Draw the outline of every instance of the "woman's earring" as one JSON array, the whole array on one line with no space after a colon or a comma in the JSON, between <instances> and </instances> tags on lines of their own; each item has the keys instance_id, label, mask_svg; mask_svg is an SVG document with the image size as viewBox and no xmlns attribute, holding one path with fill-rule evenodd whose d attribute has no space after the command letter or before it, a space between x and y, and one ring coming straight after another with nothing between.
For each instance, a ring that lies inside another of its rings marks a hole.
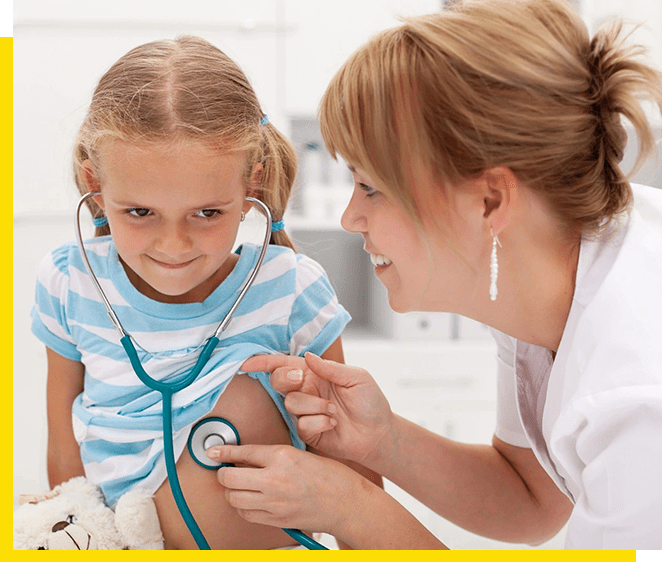
<instances>
[{"instance_id":1,"label":"woman's earring","mask_svg":"<svg viewBox=\"0 0 662 562\"><path fill-rule=\"evenodd\" d=\"M246 216L244 211L242 211L241 214L240 220L242 223L245 219L245 215Z\"/></svg>"},{"instance_id":2,"label":"woman's earring","mask_svg":"<svg viewBox=\"0 0 662 562\"><path fill-rule=\"evenodd\" d=\"M491 254L490 265L490 298L493 302L497 299L498 292L497 284L498 274L497 243L499 247L503 247L502 246L497 236L493 232L490 228L490 232L493 238L492 250Z\"/></svg>"}]
</instances>

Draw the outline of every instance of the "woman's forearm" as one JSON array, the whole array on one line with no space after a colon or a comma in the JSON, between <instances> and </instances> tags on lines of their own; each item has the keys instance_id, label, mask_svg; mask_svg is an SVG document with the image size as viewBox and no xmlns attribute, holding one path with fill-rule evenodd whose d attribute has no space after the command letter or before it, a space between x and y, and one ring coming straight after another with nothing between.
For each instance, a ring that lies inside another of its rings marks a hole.
<instances>
[{"instance_id":1,"label":"woman's forearm","mask_svg":"<svg viewBox=\"0 0 662 562\"><path fill-rule=\"evenodd\" d=\"M364 550L386 550L443 549L447 547L431 533L408 511L382 489L362 478L353 496L352 509L346 511L345 517L339 519L338 528L330 530L332 534L352 548Z\"/></svg>"},{"instance_id":2,"label":"woman's forearm","mask_svg":"<svg viewBox=\"0 0 662 562\"><path fill-rule=\"evenodd\" d=\"M372 468L396 484L446 519L472 532L495 539L509 542L540 543L554 535L563 525L570 513L572 506L547 475L530 450L507 445L495 439L494 445L471 445L455 442L428 431L396 415L390 439L382 443L379 459Z\"/></svg>"}]
</instances>

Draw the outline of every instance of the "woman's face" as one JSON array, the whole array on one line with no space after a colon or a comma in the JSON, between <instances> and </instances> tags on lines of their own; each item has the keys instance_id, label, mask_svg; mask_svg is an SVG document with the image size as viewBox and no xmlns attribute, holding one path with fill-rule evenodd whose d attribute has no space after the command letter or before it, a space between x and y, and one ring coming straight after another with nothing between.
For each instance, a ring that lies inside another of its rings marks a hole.
<instances>
[{"instance_id":1,"label":"woman's face","mask_svg":"<svg viewBox=\"0 0 662 562\"><path fill-rule=\"evenodd\" d=\"M364 250L370 254L375 274L387 289L390 307L397 312L422 311L457 312L463 307L462 302L469 297L483 281L476 275L477 265L481 260L489 264L489 256L475 255L476 244L480 247L484 234L475 221L450 220L451 214L441 207L445 204L445 198L439 197L434 204L439 206L438 215L450 218L447 227L442 233L438 225L424 223L422 228L417 226L393 197L379 190L375 181L362 169L349 166L355 182L353 195L340 223L347 232L360 233L364 239ZM489 271L486 271L485 282L489 282Z\"/></svg>"},{"instance_id":2,"label":"woman's face","mask_svg":"<svg viewBox=\"0 0 662 562\"><path fill-rule=\"evenodd\" d=\"M234 264L230 258L237 233L242 210L248 210L243 179L245 156L239 153L220 154L200 144L181 145L161 144L138 146L117 140L101 147L101 177L94 180L100 183L101 193L98 203L105 209L114 242L128 277L138 290L153 299L168 302L200 302L208 296L230 272ZM93 173L89 161L84 165L88 170L88 176Z\"/></svg>"}]
</instances>

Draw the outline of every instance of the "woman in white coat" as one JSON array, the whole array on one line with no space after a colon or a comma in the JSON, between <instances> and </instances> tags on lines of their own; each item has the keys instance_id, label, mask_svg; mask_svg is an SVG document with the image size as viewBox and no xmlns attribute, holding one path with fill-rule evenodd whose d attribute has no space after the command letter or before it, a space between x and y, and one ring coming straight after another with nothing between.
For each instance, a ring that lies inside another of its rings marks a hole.
<instances>
[{"instance_id":1,"label":"woman in white coat","mask_svg":"<svg viewBox=\"0 0 662 562\"><path fill-rule=\"evenodd\" d=\"M297 416L301 438L329 454L354 460L384 475L447 519L471 531L500 540L538 544L554 535L568 520L567 547L587 549L662 549L662 191L630 184L620 167L627 138L621 117L630 120L640 144L640 162L655 145L640 99L647 98L662 107L662 78L622 41L619 26L601 30L591 40L581 20L565 5L553 0L472 0L438 14L413 19L372 39L347 61L330 84L321 105L321 127L329 149L349 162L356 188L341 223L346 230L361 234L394 311L426 310L459 313L491 326L498 345L498 419L492 446L460 444L435 435L394 414L368 372L316 358L255 357L243 369L272 371L272 384L287 394L286 407ZM211 457L256 468L222 468L217 475L231 504L249 521L330 532L356 548L436 548L444 546L382 490L334 462L282 447L227 447L210 450Z\"/></svg>"}]
</instances>

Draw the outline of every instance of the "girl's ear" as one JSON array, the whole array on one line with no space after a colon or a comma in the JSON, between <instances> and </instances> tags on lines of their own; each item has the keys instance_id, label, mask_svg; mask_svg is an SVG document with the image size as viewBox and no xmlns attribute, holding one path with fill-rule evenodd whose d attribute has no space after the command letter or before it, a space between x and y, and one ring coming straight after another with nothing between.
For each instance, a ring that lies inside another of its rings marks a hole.
<instances>
[{"instance_id":1,"label":"girl's ear","mask_svg":"<svg viewBox=\"0 0 662 562\"><path fill-rule=\"evenodd\" d=\"M245 197L249 197L258 198L261 191L264 169L262 163L256 163L254 167L246 189ZM245 200L242 210L246 213L252 208L252 203Z\"/></svg>"},{"instance_id":2,"label":"girl's ear","mask_svg":"<svg viewBox=\"0 0 662 562\"><path fill-rule=\"evenodd\" d=\"M498 235L508 224L512 216L517 199L518 191L518 183L516 177L510 169L505 167L500 166L491 168L485 171L484 175L487 185L487 191L484 197L484 217L495 235Z\"/></svg>"},{"instance_id":3,"label":"girl's ear","mask_svg":"<svg viewBox=\"0 0 662 562\"><path fill-rule=\"evenodd\" d=\"M264 173L264 169L262 164L258 162L254 166L252 174L247 186L246 195L248 197L252 197L257 198L261 190L262 186L262 181Z\"/></svg>"},{"instance_id":4,"label":"girl's ear","mask_svg":"<svg viewBox=\"0 0 662 562\"><path fill-rule=\"evenodd\" d=\"M83 178L89 192L100 191L100 182L90 159L86 159L81 166ZM102 208L104 208L103 198L101 195L93 198L96 203Z\"/></svg>"}]
</instances>

